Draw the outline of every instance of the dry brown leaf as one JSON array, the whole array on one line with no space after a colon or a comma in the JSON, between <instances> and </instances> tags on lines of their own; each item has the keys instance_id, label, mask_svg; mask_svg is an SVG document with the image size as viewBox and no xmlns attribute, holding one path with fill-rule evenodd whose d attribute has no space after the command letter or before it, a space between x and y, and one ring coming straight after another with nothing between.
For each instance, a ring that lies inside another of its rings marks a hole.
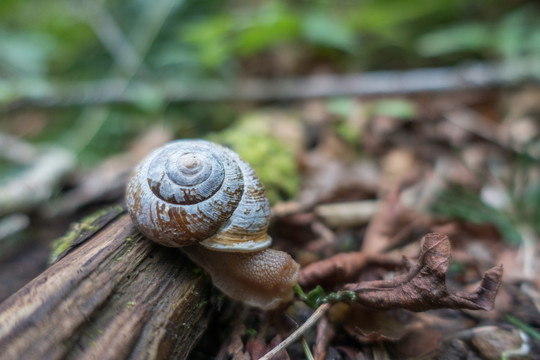
<instances>
[{"instance_id":1,"label":"dry brown leaf","mask_svg":"<svg viewBox=\"0 0 540 360\"><path fill-rule=\"evenodd\" d=\"M329 321L327 317L323 317L317 325L317 329L316 342L314 346L313 352L313 356L315 360L325 360L328 346L334 337L336 333L334 326Z\"/></svg>"},{"instance_id":2,"label":"dry brown leaf","mask_svg":"<svg viewBox=\"0 0 540 360\"><path fill-rule=\"evenodd\" d=\"M453 294L449 292L446 286L446 272L450 263L451 255L451 247L447 235L432 233L425 236L419 259L419 263L409 269L408 273L389 280L364 282L346 285L343 289L355 292L356 296L356 302L366 306L381 309L402 308L414 311L422 311L439 308L446 308L480 310L491 310L498 290L501 284L503 270L502 265L491 268L484 275L479 286L472 292L457 292Z\"/></svg>"},{"instance_id":3,"label":"dry brown leaf","mask_svg":"<svg viewBox=\"0 0 540 360\"><path fill-rule=\"evenodd\" d=\"M393 354L393 358L398 358L407 359L425 357L428 355L433 355L441 345L442 334L439 330L428 327L423 324L418 322L409 328L407 332L395 345L395 354Z\"/></svg>"},{"instance_id":4,"label":"dry brown leaf","mask_svg":"<svg viewBox=\"0 0 540 360\"><path fill-rule=\"evenodd\" d=\"M360 351L359 349L354 348L350 346L336 346L335 348L338 350L345 360L362 360L366 358Z\"/></svg>"},{"instance_id":5,"label":"dry brown leaf","mask_svg":"<svg viewBox=\"0 0 540 360\"><path fill-rule=\"evenodd\" d=\"M248 340L246 344L246 348L247 352L251 355L251 359L258 359L263 356L266 352L267 345L262 336L259 335L255 337L252 337Z\"/></svg>"},{"instance_id":6,"label":"dry brown leaf","mask_svg":"<svg viewBox=\"0 0 540 360\"><path fill-rule=\"evenodd\" d=\"M229 337L223 344L216 356L216 360L224 360L228 359L241 360L250 360L249 355L244 351L244 347L243 342L241 338L245 331L245 327L242 323L233 328L233 330Z\"/></svg>"},{"instance_id":7,"label":"dry brown leaf","mask_svg":"<svg viewBox=\"0 0 540 360\"><path fill-rule=\"evenodd\" d=\"M269 351L275 347L283 341L281 340L283 340L279 334L278 334L271 340L266 349L265 353ZM290 360L290 358L286 350L284 349L279 352L273 357L273 360Z\"/></svg>"},{"instance_id":8,"label":"dry brown leaf","mask_svg":"<svg viewBox=\"0 0 540 360\"><path fill-rule=\"evenodd\" d=\"M351 281L370 263L375 263L392 264L396 266L401 264L397 260L385 255L369 254L365 252L350 252L337 254L331 257L308 265L302 268L300 272L299 284L304 287L308 288L318 284L331 283L335 284L340 282Z\"/></svg>"},{"instance_id":9,"label":"dry brown leaf","mask_svg":"<svg viewBox=\"0 0 540 360\"><path fill-rule=\"evenodd\" d=\"M403 337L408 331L414 320L413 314L397 309L387 311L377 310L357 304L352 304L343 319L343 326L347 333L359 341L365 343L375 342L381 340L386 340L395 341Z\"/></svg>"},{"instance_id":10,"label":"dry brown leaf","mask_svg":"<svg viewBox=\"0 0 540 360\"><path fill-rule=\"evenodd\" d=\"M404 229L411 221L410 213L404 207L400 200L399 186L395 186L379 207L379 209L369 224L365 235L362 250L371 253L380 253L389 247L392 243L394 236Z\"/></svg>"}]
</instances>

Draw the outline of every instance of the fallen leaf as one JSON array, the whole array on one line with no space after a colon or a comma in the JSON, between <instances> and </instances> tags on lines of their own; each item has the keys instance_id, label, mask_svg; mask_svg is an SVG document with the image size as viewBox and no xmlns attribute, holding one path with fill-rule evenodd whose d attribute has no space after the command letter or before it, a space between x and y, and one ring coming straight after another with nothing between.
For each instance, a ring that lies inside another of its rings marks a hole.
<instances>
[{"instance_id":1,"label":"fallen leaf","mask_svg":"<svg viewBox=\"0 0 540 360\"><path fill-rule=\"evenodd\" d=\"M368 264L377 263L388 265L389 264L396 266L400 264L397 260L389 256L382 254L369 254L365 252L350 252L337 254L331 257L308 265L302 268L300 273L299 284L304 287L308 288L318 284L332 283L336 283L348 281L352 281Z\"/></svg>"},{"instance_id":2,"label":"fallen leaf","mask_svg":"<svg viewBox=\"0 0 540 360\"><path fill-rule=\"evenodd\" d=\"M395 341L402 338L408 331L414 320L414 314L397 309L385 311L372 309L358 304L352 304L343 320L343 326L347 333L359 341L365 343L370 343L382 340L386 340Z\"/></svg>"},{"instance_id":3,"label":"fallen leaf","mask_svg":"<svg viewBox=\"0 0 540 360\"><path fill-rule=\"evenodd\" d=\"M484 275L479 286L472 292L457 292L453 294L449 292L446 286L446 272L449 266L451 258L451 249L450 242L447 236L442 234L432 233L425 236L419 259L419 263L409 269L408 273L389 280L383 280L348 284L343 288L347 291L353 291L356 295L355 302L370 307L381 309L402 308L414 311L422 311L439 308L445 308L479 310L491 310L498 290L501 284L503 270L502 265L491 268Z\"/></svg>"},{"instance_id":4,"label":"fallen leaf","mask_svg":"<svg viewBox=\"0 0 540 360\"><path fill-rule=\"evenodd\" d=\"M323 317L317 325L317 329L316 342L314 346L313 352L313 356L315 360L325 360L328 350L328 346L334 337L336 333L334 326L329 321L327 317Z\"/></svg>"}]
</instances>

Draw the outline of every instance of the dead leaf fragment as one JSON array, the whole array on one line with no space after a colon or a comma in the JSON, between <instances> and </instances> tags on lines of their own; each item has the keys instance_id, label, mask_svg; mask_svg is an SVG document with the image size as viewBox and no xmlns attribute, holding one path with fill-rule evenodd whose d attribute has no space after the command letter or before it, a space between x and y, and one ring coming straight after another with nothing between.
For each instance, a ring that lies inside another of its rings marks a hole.
<instances>
[{"instance_id":1,"label":"dead leaf fragment","mask_svg":"<svg viewBox=\"0 0 540 360\"><path fill-rule=\"evenodd\" d=\"M352 252L348 253L340 253L326 259L312 263L302 268L300 272L299 285L309 288L317 284L336 283L348 281L352 281L367 265L374 263L378 263L387 265L390 264L395 266L400 265L398 260L383 254L371 254L364 252Z\"/></svg>"},{"instance_id":2,"label":"dead leaf fragment","mask_svg":"<svg viewBox=\"0 0 540 360\"><path fill-rule=\"evenodd\" d=\"M329 321L327 317L322 317L317 326L316 344L314 345L313 354L314 359L319 360L325 360L328 350L328 346L334 337L336 333L334 326Z\"/></svg>"},{"instance_id":3,"label":"dead leaf fragment","mask_svg":"<svg viewBox=\"0 0 540 360\"><path fill-rule=\"evenodd\" d=\"M402 308L414 311L424 311L439 308L445 308L479 310L491 310L498 290L501 284L503 270L502 265L491 268L484 275L478 288L471 292L457 292L451 295L446 286L446 272L449 266L451 257L451 247L448 237L442 234L432 233L426 235L419 258L419 263L411 267L407 274L399 276L389 280L372 281L346 285L343 290L354 291L357 297L356 302L366 306L381 309Z\"/></svg>"},{"instance_id":4,"label":"dead leaf fragment","mask_svg":"<svg viewBox=\"0 0 540 360\"><path fill-rule=\"evenodd\" d=\"M412 313L397 309L387 311L377 310L357 304L352 304L343 320L343 326L347 333L362 343L371 343L382 340L396 341L402 338L409 330L411 326L415 321Z\"/></svg>"}]
</instances>

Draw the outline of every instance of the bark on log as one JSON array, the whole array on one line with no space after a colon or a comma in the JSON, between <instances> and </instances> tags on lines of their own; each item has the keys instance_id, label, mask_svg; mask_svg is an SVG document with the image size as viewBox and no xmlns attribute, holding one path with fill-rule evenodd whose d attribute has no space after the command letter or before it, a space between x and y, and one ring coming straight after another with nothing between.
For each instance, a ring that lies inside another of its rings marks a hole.
<instances>
[{"instance_id":1,"label":"bark on log","mask_svg":"<svg viewBox=\"0 0 540 360\"><path fill-rule=\"evenodd\" d=\"M122 210L98 217L90 231L83 231L81 236L87 240L79 238L71 251L19 291L0 304L0 359L143 359L186 358L208 324L209 312L207 301L209 285L200 272L177 250L159 246L142 237L133 226L129 217Z\"/></svg>"}]
</instances>

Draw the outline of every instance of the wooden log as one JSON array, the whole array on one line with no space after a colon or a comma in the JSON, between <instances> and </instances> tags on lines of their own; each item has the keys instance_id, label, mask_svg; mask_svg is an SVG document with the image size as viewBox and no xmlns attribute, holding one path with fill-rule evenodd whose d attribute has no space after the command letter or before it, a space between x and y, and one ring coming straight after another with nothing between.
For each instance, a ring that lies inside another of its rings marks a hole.
<instances>
[{"instance_id":1,"label":"wooden log","mask_svg":"<svg viewBox=\"0 0 540 360\"><path fill-rule=\"evenodd\" d=\"M0 304L0 359L180 359L187 358L192 348L204 331L209 321L209 307L207 303L209 284L200 272L177 250L156 245L142 236L133 226L130 217L120 210L113 210L99 217L89 226L85 226L67 254L19 291Z\"/></svg>"}]
</instances>

